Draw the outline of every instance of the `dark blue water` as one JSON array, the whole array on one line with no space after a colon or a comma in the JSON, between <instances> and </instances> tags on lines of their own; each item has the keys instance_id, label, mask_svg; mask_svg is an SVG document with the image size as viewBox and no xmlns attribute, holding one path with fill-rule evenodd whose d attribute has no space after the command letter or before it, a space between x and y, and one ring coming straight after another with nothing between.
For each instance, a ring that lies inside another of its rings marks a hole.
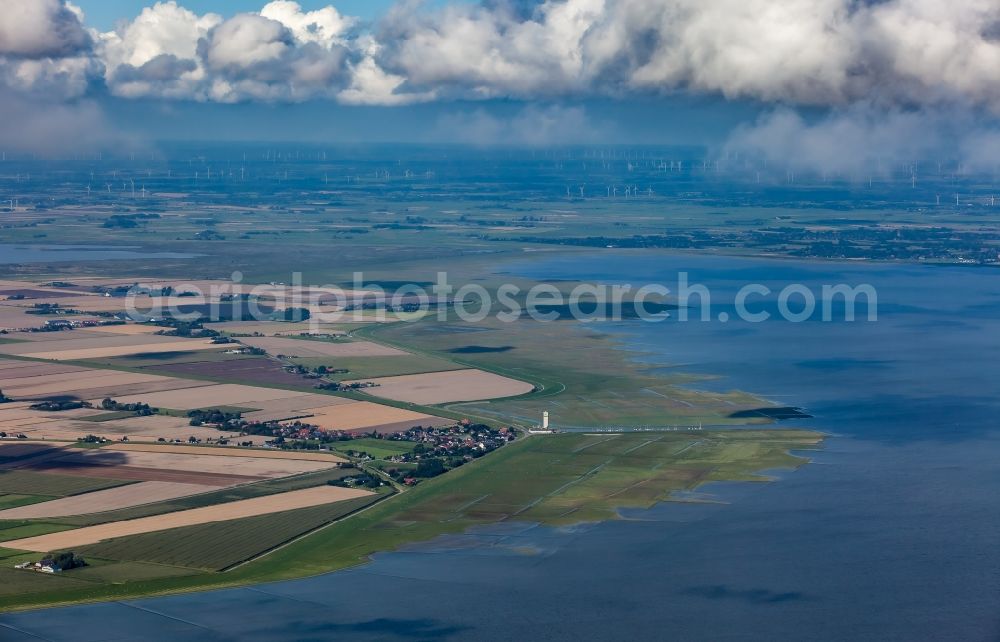
<instances>
[{"instance_id":1,"label":"dark blue water","mask_svg":"<svg viewBox=\"0 0 1000 642\"><path fill-rule=\"evenodd\" d=\"M812 639L904 640L923 639L1000 640L1000 500L1000 441L997 430L1000 335L1000 273L985 269L846 265L748 259L608 255L601 262L567 259L523 264L518 271L538 277L674 283L679 269L712 288L714 312L730 310L728 297L747 280L774 285L871 282L879 290L878 322L634 323L608 326L659 366L726 375L704 386L753 390L779 403L805 407L816 418L794 423L834 433L814 463L771 484L721 484L704 490L728 502L714 505L664 504L651 511L630 513L627 520L563 530L517 525L498 526L379 557L364 567L316 578L225 591L8 615L0 618L0 637L6 640L227 640L622 639L739 640Z\"/></svg>"}]
</instances>

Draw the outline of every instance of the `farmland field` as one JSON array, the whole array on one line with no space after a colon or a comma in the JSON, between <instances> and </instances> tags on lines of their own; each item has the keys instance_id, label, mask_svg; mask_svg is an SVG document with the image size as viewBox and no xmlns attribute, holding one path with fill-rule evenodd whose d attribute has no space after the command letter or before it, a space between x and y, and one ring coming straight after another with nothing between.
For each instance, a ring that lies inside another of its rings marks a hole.
<instances>
[{"instance_id":1,"label":"farmland field","mask_svg":"<svg viewBox=\"0 0 1000 642\"><path fill-rule=\"evenodd\" d=\"M138 562L103 560L88 555L87 559L88 567L74 570L71 575L73 579L99 583L115 584L133 581L186 576L197 574L201 572L195 569L158 564Z\"/></svg>"},{"instance_id":2,"label":"farmland field","mask_svg":"<svg viewBox=\"0 0 1000 642\"><path fill-rule=\"evenodd\" d=\"M532 384L476 369L462 369L449 371L378 378L370 381L378 387L365 390L370 395L404 402L422 404L439 404L453 402L482 400L517 396L531 392L535 388Z\"/></svg>"},{"instance_id":3,"label":"farmland field","mask_svg":"<svg viewBox=\"0 0 1000 642\"><path fill-rule=\"evenodd\" d=\"M307 422L328 430L378 430L382 432L390 432L407 429L417 425L427 426L448 424L453 421L413 411L364 401L358 401L351 403L343 403L327 407L309 409Z\"/></svg>"},{"instance_id":4,"label":"farmland field","mask_svg":"<svg viewBox=\"0 0 1000 642\"><path fill-rule=\"evenodd\" d=\"M28 494L60 497L80 494L123 485L130 482L118 479L94 477L78 477L74 476L16 470L0 471L0 493L11 494Z\"/></svg>"},{"instance_id":5,"label":"farmland field","mask_svg":"<svg viewBox=\"0 0 1000 642\"><path fill-rule=\"evenodd\" d=\"M32 537L57 532L63 530L67 530L70 526L52 522L44 521L10 520L0 521L0 538L9 539L27 537Z\"/></svg>"},{"instance_id":6,"label":"farmland field","mask_svg":"<svg viewBox=\"0 0 1000 642\"><path fill-rule=\"evenodd\" d=\"M21 519L48 518L95 513L141 505L214 490L212 486L156 481L139 483L91 492L85 494L17 507L11 507L0 511L0 520ZM1 507L4 498L0 497Z\"/></svg>"},{"instance_id":7,"label":"farmland field","mask_svg":"<svg viewBox=\"0 0 1000 642\"><path fill-rule=\"evenodd\" d=\"M232 406L246 404L252 408L257 403L273 400L305 396L310 393L234 384L209 384L202 381L200 386L181 390L165 391L150 394L129 396L116 399L122 403L145 403L161 408L187 410L228 405Z\"/></svg>"},{"instance_id":8,"label":"farmland field","mask_svg":"<svg viewBox=\"0 0 1000 642\"><path fill-rule=\"evenodd\" d=\"M397 356L333 357L290 358L290 362L309 368L324 366L330 369L347 370L347 372L334 372L325 376L325 378L338 381L356 379L437 372L460 369L462 366L446 359L421 355L400 355Z\"/></svg>"},{"instance_id":9,"label":"farmland field","mask_svg":"<svg viewBox=\"0 0 1000 642\"><path fill-rule=\"evenodd\" d=\"M383 459L395 455L411 452L415 446L415 442L399 441L384 439L363 438L349 441L336 445L341 449L367 453L377 459Z\"/></svg>"},{"instance_id":10,"label":"farmland field","mask_svg":"<svg viewBox=\"0 0 1000 642\"><path fill-rule=\"evenodd\" d=\"M87 583L82 581L59 575L51 575L20 570L0 566L0 597L10 597L25 596L29 594L51 591L69 590L86 588Z\"/></svg>"},{"instance_id":11,"label":"farmland field","mask_svg":"<svg viewBox=\"0 0 1000 642\"><path fill-rule=\"evenodd\" d=\"M43 552L62 549L72 549L109 539L188 526L208 524L320 505L367 496L372 494L366 491L329 486L321 486L260 497L132 520L114 522L48 534L5 541L4 547Z\"/></svg>"},{"instance_id":12,"label":"farmland field","mask_svg":"<svg viewBox=\"0 0 1000 642\"><path fill-rule=\"evenodd\" d=\"M381 496L373 494L330 504L217 523L197 525L115 539L79 548L81 554L123 560L147 562L209 570L222 570L259 555L292 539L378 501Z\"/></svg>"},{"instance_id":13,"label":"farmland field","mask_svg":"<svg viewBox=\"0 0 1000 642\"><path fill-rule=\"evenodd\" d=\"M340 479L351 474L353 470L337 468L283 478L264 481L216 490L212 492L96 514L60 518L59 523L79 527L116 521L134 519L256 497L261 497L279 493L322 485L332 480Z\"/></svg>"},{"instance_id":14,"label":"farmland field","mask_svg":"<svg viewBox=\"0 0 1000 642\"><path fill-rule=\"evenodd\" d=\"M822 438L815 433L794 430L766 431L738 431L644 432L617 434L564 434L528 437L489 455L377 504L368 509L224 573L210 573L112 585L87 582L86 587L52 585L52 591L0 597L0 607L57 601L129 596L151 592L238 585L315 574L359 563L372 554L448 533L461 532L474 525L502 521L528 521L559 525L616 518L622 507L646 507L670 497L673 492L694 489L706 482L717 480L767 481L756 471L784 467L796 468L807 460L789 454L789 449L812 449ZM288 517L294 510L126 537L76 548L99 558L192 565L205 569L225 568L295 536ZM344 503L302 509L296 528L331 520L326 510L343 510L352 504ZM240 493L257 486L297 483L293 477L218 492ZM208 501L204 495L174 502ZM64 523L46 528L68 528Z\"/></svg>"},{"instance_id":15,"label":"farmland field","mask_svg":"<svg viewBox=\"0 0 1000 642\"><path fill-rule=\"evenodd\" d=\"M311 387L314 383L300 375L285 371L281 363L269 358L256 357L232 360L192 361L181 363L161 363L145 366L144 371L187 377L198 377L220 381L236 381L254 384L273 385L284 385L296 387Z\"/></svg>"},{"instance_id":16,"label":"farmland field","mask_svg":"<svg viewBox=\"0 0 1000 642\"><path fill-rule=\"evenodd\" d=\"M216 451L205 449L190 449L178 452L166 450L144 449L103 449L73 452L59 459L53 463L68 464L122 466L162 471L202 473L251 477L276 477L318 470L336 465L336 458L326 458L312 461L290 457L257 457L249 455L224 456L226 451Z\"/></svg>"},{"instance_id":17,"label":"farmland field","mask_svg":"<svg viewBox=\"0 0 1000 642\"><path fill-rule=\"evenodd\" d=\"M395 348L365 341L337 341L337 342L279 337L241 338L242 343L263 349L272 355L280 355L317 358L395 356L405 356L407 353Z\"/></svg>"},{"instance_id":18,"label":"farmland field","mask_svg":"<svg viewBox=\"0 0 1000 642\"><path fill-rule=\"evenodd\" d=\"M37 495L13 494L4 494L0 496L0 511L4 511L8 509L16 508L47 501L53 499L52 497Z\"/></svg>"},{"instance_id":19,"label":"farmland field","mask_svg":"<svg viewBox=\"0 0 1000 642\"><path fill-rule=\"evenodd\" d=\"M206 446L192 446L165 444L141 444L122 443L106 446L105 451L167 453L238 458L269 459L278 459L319 462L333 464L347 461L329 452L312 451L241 449L230 447Z\"/></svg>"}]
</instances>

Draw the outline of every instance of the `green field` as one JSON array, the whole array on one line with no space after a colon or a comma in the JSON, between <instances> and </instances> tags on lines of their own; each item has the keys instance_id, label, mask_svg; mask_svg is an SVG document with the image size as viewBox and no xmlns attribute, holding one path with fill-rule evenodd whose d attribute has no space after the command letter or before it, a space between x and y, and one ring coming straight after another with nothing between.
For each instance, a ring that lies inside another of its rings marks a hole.
<instances>
[{"instance_id":1,"label":"green field","mask_svg":"<svg viewBox=\"0 0 1000 642\"><path fill-rule=\"evenodd\" d=\"M798 467L807 460L788 454L792 450L816 448L822 436L804 430L740 431L634 432L619 434L561 434L526 437L480 459L389 498L369 508L231 570L180 577L147 577L131 566L132 581L49 584L48 591L32 577L31 591L0 595L1 609L23 608L35 605L133 597L142 595L238 585L312 575L358 564L373 554L486 523L521 520L557 525L616 518L621 507L648 507L678 491L691 490L708 481L724 480L767 481L758 470ZM333 519L322 507L309 517L289 518L294 511L286 513L130 537L82 548L81 552L104 559L191 566L206 569L227 567L296 536L291 531Z\"/></svg>"},{"instance_id":2,"label":"green field","mask_svg":"<svg viewBox=\"0 0 1000 642\"><path fill-rule=\"evenodd\" d=\"M196 575L203 572L195 569L158 564L140 562L105 560L90 556L85 558L88 563L87 567L76 569L70 572L72 579L81 580L103 584L117 584L157 578L170 578Z\"/></svg>"},{"instance_id":3,"label":"green field","mask_svg":"<svg viewBox=\"0 0 1000 642\"><path fill-rule=\"evenodd\" d=\"M335 444L335 448L343 453L349 450L367 453L376 459L384 459L391 456L412 452L416 444L413 442L395 441L383 439L363 438Z\"/></svg>"},{"instance_id":4,"label":"green field","mask_svg":"<svg viewBox=\"0 0 1000 642\"><path fill-rule=\"evenodd\" d=\"M146 562L199 569L219 571L257 556L292 539L378 501L382 496L374 494L365 497L319 506L236 520L191 526L115 539L80 548L76 551L83 555L127 561Z\"/></svg>"},{"instance_id":5,"label":"green field","mask_svg":"<svg viewBox=\"0 0 1000 642\"><path fill-rule=\"evenodd\" d=\"M0 496L0 510L19 507L53 499L55 498L50 496L19 494L4 494Z\"/></svg>"},{"instance_id":6,"label":"green field","mask_svg":"<svg viewBox=\"0 0 1000 642\"><path fill-rule=\"evenodd\" d=\"M0 541L4 541L46 534L56 532L63 530L68 530L71 526L66 525L49 521L21 520L2 520L0 523Z\"/></svg>"},{"instance_id":7,"label":"green field","mask_svg":"<svg viewBox=\"0 0 1000 642\"><path fill-rule=\"evenodd\" d=\"M0 471L0 493L7 494L38 495L60 497L69 496L124 485L132 482L119 480L90 477L77 477L65 475L12 470Z\"/></svg>"},{"instance_id":8,"label":"green field","mask_svg":"<svg viewBox=\"0 0 1000 642\"><path fill-rule=\"evenodd\" d=\"M44 574L30 571L14 569L5 564L0 566L0 600L7 599L30 599L35 594L49 594L53 592L64 592L71 593L77 591L84 590L89 587L88 582L73 579L66 574Z\"/></svg>"},{"instance_id":9,"label":"green field","mask_svg":"<svg viewBox=\"0 0 1000 642\"><path fill-rule=\"evenodd\" d=\"M110 411L94 415L79 417L78 420L99 423L109 421L135 417L137 413L130 411Z\"/></svg>"}]
</instances>

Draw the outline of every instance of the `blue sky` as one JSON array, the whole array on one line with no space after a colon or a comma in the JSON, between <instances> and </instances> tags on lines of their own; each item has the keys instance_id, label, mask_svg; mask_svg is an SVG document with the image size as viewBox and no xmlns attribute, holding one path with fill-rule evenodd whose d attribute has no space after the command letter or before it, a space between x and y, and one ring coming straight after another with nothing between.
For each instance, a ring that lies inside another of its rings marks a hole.
<instances>
[{"instance_id":1,"label":"blue sky","mask_svg":"<svg viewBox=\"0 0 1000 642\"><path fill-rule=\"evenodd\" d=\"M75 3L84 10L88 24L103 31L111 30L119 20L132 18L152 2L148 0L79 0ZM370 20L382 14L396 0L338 0L334 2L327 0L297 0L304 10L314 10L332 4L343 14L356 16L366 20ZM239 12L258 11L268 0L181 0L180 4L198 13L215 12L228 17ZM443 4L443 0L435 0L427 4Z\"/></svg>"}]
</instances>

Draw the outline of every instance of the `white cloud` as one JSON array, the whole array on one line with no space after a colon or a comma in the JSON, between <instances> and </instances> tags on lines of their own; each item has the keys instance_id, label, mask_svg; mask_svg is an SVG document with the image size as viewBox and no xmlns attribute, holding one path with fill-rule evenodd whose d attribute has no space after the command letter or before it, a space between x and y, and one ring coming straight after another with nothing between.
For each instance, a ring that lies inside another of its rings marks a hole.
<instances>
[{"instance_id":1,"label":"white cloud","mask_svg":"<svg viewBox=\"0 0 1000 642\"><path fill-rule=\"evenodd\" d=\"M968 166L995 172L1000 161L1000 128L974 111L953 108L908 110L895 108L886 109L869 102L835 110L819 118L807 119L791 109L781 108L765 114L756 123L739 128L733 133L722 151L727 157L734 153L761 158L795 169L818 173L832 173L861 180L876 172L888 173L904 165L938 156L950 159L959 159Z\"/></svg>"},{"instance_id":2,"label":"white cloud","mask_svg":"<svg viewBox=\"0 0 1000 642\"><path fill-rule=\"evenodd\" d=\"M626 87L659 91L681 89L720 93L730 98L754 98L764 100L787 100L807 103L836 101L848 84L848 73L858 48L850 25L850 3L846 0L715 0L709 3L698 0L626 0L609 4L603 19L587 35L583 45L593 67L620 73L619 79Z\"/></svg>"},{"instance_id":3,"label":"white cloud","mask_svg":"<svg viewBox=\"0 0 1000 642\"><path fill-rule=\"evenodd\" d=\"M321 96L331 96L343 87L347 56L342 37L353 23L331 7L305 13L297 3L282 1L267 4L260 13L242 13L227 19L212 13L198 15L170 0L145 8L135 19L100 37L100 52L107 65L106 82L113 93L126 97L158 97L203 101L236 102L247 100L278 101L296 101Z\"/></svg>"},{"instance_id":4,"label":"white cloud","mask_svg":"<svg viewBox=\"0 0 1000 642\"><path fill-rule=\"evenodd\" d=\"M427 89L450 89L476 97L549 95L585 89L586 79L581 41L586 32L603 13L604 0L568 0L541 4L527 19L509 5L479 6L460 4L451 5L436 13L425 13L419 4L404 4L389 13L376 35L383 46L381 62L394 72L404 76L415 86Z\"/></svg>"},{"instance_id":5,"label":"white cloud","mask_svg":"<svg viewBox=\"0 0 1000 642\"><path fill-rule=\"evenodd\" d=\"M334 46L347 44L345 38L347 31L358 22L356 18L341 15L334 6L329 6L310 12L303 12L299 3L288 0L276 0L264 6L260 13L262 16L281 23L291 31L296 41L300 43L314 43L328 49Z\"/></svg>"},{"instance_id":6,"label":"white cloud","mask_svg":"<svg viewBox=\"0 0 1000 642\"><path fill-rule=\"evenodd\" d=\"M81 23L82 12L60 0L4 0L0 10L0 55L7 55L31 58L58 57L72 56L90 47L90 38Z\"/></svg>"},{"instance_id":7,"label":"white cloud","mask_svg":"<svg viewBox=\"0 0 1000 642\"><path fill-rule=\"evenodd\" d=\"M361 59L350 64L350 84L336 96L341 103L353 105L378 105L393 106L433 100L435 96L434 91L420 92L409 92L405 88L406 77L385 71L376 61L376 57L382 47L370 37L359 39L358 48L361 52Z\"/></svg>"},{"instance_id":8,"label":"white cloud","mask_svg":"<svg viewBox=\"0 0 1000 642\"><path fill-rule=\"evenodd\" d=\"M987 105L1000 113L1000 3L995 0L965 0L938 3L934 0L895 0L873 6L868 12L865 32L868 58L878 63L880 77L886 80L887 87L872 86L873 91L894 93L891 98L922 102L960 99Z\"/></svg>"},{"instance_id":9,"label":"white cloud","mask_svg":"<svg viewBox=\"0 0 1000 642\"><path fill-rule=\"evenodd\" d=\"M212 13L199 16L169 0L143 9L138 16L115 31L101 34L99 41L99 52L106 66L106 82L113 93L126 97L156 96L170 98L205 99L205 71L198 54L198 42L208 34L210 30L222 22L222 17Z\"/></svg>"},{"instance_id":10,"label":"white cloud","mask_svg":"<svg viewBox=\"0 0 1000 642\"><path fill-rule=\"evenodd\" d=\"M687 92L793 105L845 106L865 100L884 108L960 104L984 107L1000 115L1000 3L996 0L542 0L485 0L479 4L453 0L436 10L417 0L404 0L370 27L330 6L306 12L297 2L277 0L263 5L260 11L228 17L192 12L173 0L153 4L112 32L91 35L82 27L80 11L62 0L3 0L0 10L0 75L18 89L63 82L66 96L84 90L96 69L113 93L121 96L230 101L251 100L292 101L323 97L354 104L402 104L429 100L506 98L531 99Z\"/></svg>"}]
</instances>

